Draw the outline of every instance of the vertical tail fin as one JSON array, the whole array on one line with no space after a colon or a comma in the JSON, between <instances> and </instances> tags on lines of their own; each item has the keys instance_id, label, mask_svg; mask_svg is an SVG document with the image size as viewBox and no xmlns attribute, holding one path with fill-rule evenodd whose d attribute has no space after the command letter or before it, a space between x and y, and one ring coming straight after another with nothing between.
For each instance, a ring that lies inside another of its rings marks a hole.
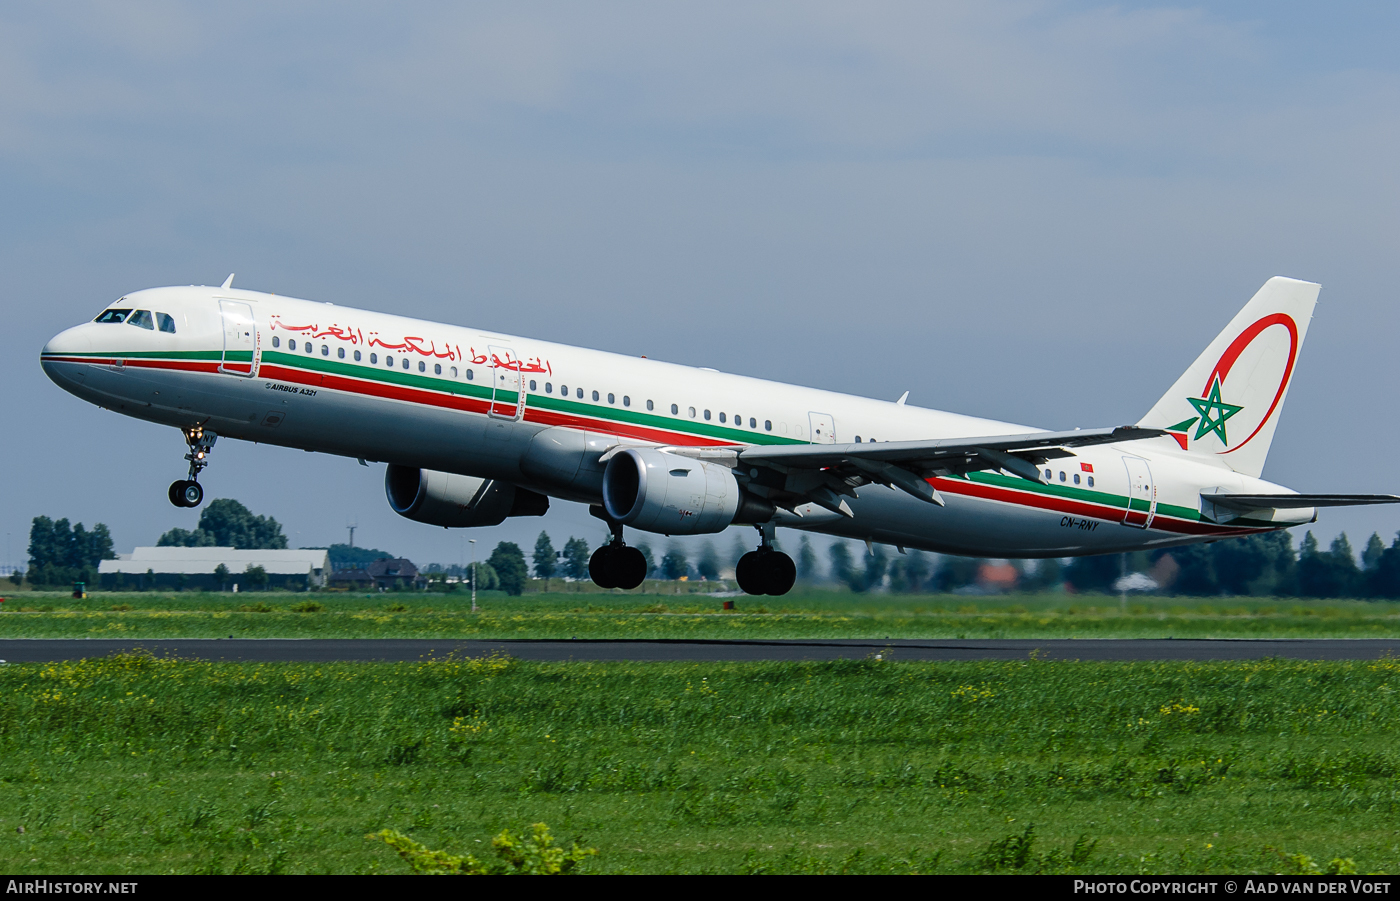
<instances>
[{"instance_id":1,"label":"vertical tail fin","mask_svg":"<svg viewBox=\"0 0 1400 901\"><path fill-rule=\"evenodd\" d=\"M1214 454L1238 473L1260 477L1321 285L1282 277L1270 278L1237 315L1137 425L1167 430L1184 450Z\"/></svg>"}]
</instances>

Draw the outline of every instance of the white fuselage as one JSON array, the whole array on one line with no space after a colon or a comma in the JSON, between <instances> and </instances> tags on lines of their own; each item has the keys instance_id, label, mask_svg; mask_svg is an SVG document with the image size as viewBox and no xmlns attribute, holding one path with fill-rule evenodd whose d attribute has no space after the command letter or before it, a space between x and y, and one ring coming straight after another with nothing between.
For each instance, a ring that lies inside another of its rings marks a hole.
<instances>
[{"instance_id":1,"label":"white fuselage","mask_svg":"<svg viewBox=\"0 0 1400 901\"><path fill-rule=\"evenodd\" d=\"M601 473L596 457L614 444L693 447L887 441L1022 434L1028 427L514 336L244 290L192 287L151 289L127 295L111 307L167 314L175 331L93 321L56 335L43 350L42 365L57 385L94 404L139 418L184 428L199 425L222 436L509 482L556 498L598 504ZM860 488L849 519L813 505L776 514L779 525L942 552L997 557L1069 556L1178 544L1285 527L1313 519L1311 508L1231 519L1202 502L1202 493L1272 493L1282 488L1235 472L1213 457L1182 452L1169 437L1086 448L1043 465L1045 484L995 471L930 480L947 502L940 507L879 484ZM558 429L585 450L575 463L539 455ZM1150 508L1130 518L1128 498L1137 492Z\"/></svg>"}]
</instances>

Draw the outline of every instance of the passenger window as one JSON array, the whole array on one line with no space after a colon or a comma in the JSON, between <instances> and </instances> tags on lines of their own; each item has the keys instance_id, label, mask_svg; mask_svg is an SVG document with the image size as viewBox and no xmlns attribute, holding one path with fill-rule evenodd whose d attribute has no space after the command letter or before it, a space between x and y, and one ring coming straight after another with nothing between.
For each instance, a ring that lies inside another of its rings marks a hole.
<instances>
[{"instance_id":1,"label":"passenger window","mask_svg":"<svg viewBox=\"0 0 1400 901\"><path fill-rule=\"evenodd\" d=\"M474 380L474 371L471 369L466 369L465 374L468 381Z\"/></svg>"},{"instance_id":2,"label":"passenger window","mask_svg":"<svg viewBox=\"0 0 1400 901\"><path fill-rule=\"evenodd\" d=\"M1094 487L1095 483L1094 476L1091 475L1087 477L1087 484L1090 488Z\"/></svg>"},{"instance_id":3,"label":"passenger window","mask_svg":"<svg viewBox=\"0 0 1400 901\"><path fill-rule=\"evenodd\" d=\"M561 396L567 397L569 394L569 390L567 385L561 385L560 392Z\"/></svg>"},{"instance_id":4,"label":"passenger window","mask_svg":"<svg viewBox=\"0 0 1400 901\"><path fill-rule=\"evenodd\" d=\"M615 404L615 395L612 393L608 393L607 400L609 404Z\"/></svg>"},{"instance_id":5,"label":"passenger window","mask_svg":"<svg viewBox=\"0 0 1400 901\"><path fill-rule=\"evenodd\" d=\"M594 390L592 393L592 400L596 402L600 400L600 396L598 391Z\"/></svg>"},{"instance_id":6,"label":"passenger window","mask_svg":"<svg viewBox=\"0 0 1400 901\"><path fill-rule=\"evenodd\" d=\"M861 436L857 435L856 435L854 439L855 443L862 443L862 441Z\"/></svg>"},{"instance_id":7,"label":"passenger window","mask_svg":"<svg viewBox=\"0 0 1400 901\"><path fill-rule=\"evenodd\" d=\"M410 363L409 359L405 357L402 361L402 368L406 370L410 369Z\"/></svg>"},{"instance_id":8,"label":"passenger window","mask_svg":"<svg viewBox=\"0 0 1400 901\"><path fill-rule=\"evenodd\" d=\"M361 353L358 349L353 352L353 357L356 362L361 361L362 357Z\"/></svg>"},{"instance_id":9,"label":"passenger window","mask_svg":"<svg viewBox=\"0 0 1400 901\"><path fill-rule=\"evenodd\" d=\"M275 349L280 346L280 340L278 336L272 336L272 345Z\"/></svg>"},{"instance_id":10,"label":"passenger window","mask_svg":"<svg viewBox=\"0 0 1400 901\"><path fill-rule=\"evenodd\" d=\"M536 380L529 380L529 389L532 393L537 390L537 384Z\"/></svg>"},{"instance_id":11,"label":"passenger window","mask_svg":"<svg viewBox=\"0 0 1400 901\"><path fill-rule=\"evenodd\" d=\"M434 375L442 375L442 368L440 364L434 363Z\"/></svg>"},{"instance_id":12,"label":"passenger window","mask_svg":"<svg viewBox=\"0 0 1400 901\"><path fill-rule=\"evenodd\" d=\"M623 407L630 407L630 396L623 395Z\"/></svg>"},{"instance_id":13,"label":"passenger window","mask_svg":"<svg viewBox=\"0 0 1400 901\"><path fill-rule=\"evenodd\" d=\"M1066 473L1063 471L1059 471L1059 481L1063 483L1066 481Z\"/></svg>"},{"instance_id":14,"label":"passenger window","mask_svg":"<svg viewBox=\"0 0 1400 901\"><path fill-rule=\"evenodd\" d=\"M346 355L344 347L337 348L337 355L339 359L344 359Z\"/></svg>"},{"instance_id":15,"label":"passenger window","mask_svg":"<svg viewBox=\"0 0 1400 901\"><path fill-rule=\"evenodd\" d=\"M100 314L94 321L98 323L122 323L132 311L128 309L109 309Z\"/></svg>"},{"instance_id":16,"label":"passenger window","mask_svg":"<svg viewBox=\"0 0 1400 901\"><path fill-rule=\"evenodd\" d=\"M156 317L157 323L160 331L172 334L176 333L176 329L174 319L169 314L157 312Z\"/></svg>"},{"instance_id":17,"label":"passenger window","mask_svg":"<svg viewBox=\"0 0 1400 901\"><path fill-rule=\"evenodd\" d=\"M724 423L726 422L726 414L722 410L719 414L719 422ZM708 419L708 414L707 417Z\"/></svg>"},{"instance_id":18,"label":"passenger window","mask_svg":"<svg viewBox=\"0 0 1400 901\"><path fill-rule=\"evenodd\" d=\"M395 364L394 357L391 355L386 355L385 360L386 364L389 368L393 368Z\"/></svg>"},{"instance_id":19,"label":"passenger window","mask_svg":"<svg viewBox=\"0 0 1400 901\"><path fill-rule=\"evenodd\" d=\"M329 357L329 349L328 345L323 344L321 348L321 353L323 357Z\"/></svg>"},{"instance_id":20,"label":"passenger window","mask_svg":"<svg viewBox=\"0 0 1400 901\"><path fill-rule=\"evenodd\" d=\"M653 401L649 399L646 402L646 410L650 411L654 410L654 406Z\"/></svg>"},{"instance_id":21,"label":"passenger window","mask_svg":"<svg viewBox=\"0 0 1400 901\"><path fill-rule=\"evenodd\" d=\"M672 415L678 415L679 410L677 404L670 404L670 410Z\"/></svg>"},{"instance_id":22,"label":"passenger window","mask_svg":"<svg viewBox=\"0 0 1400 901\"><path fill-rule=\"evenodd\" d=\"M136 310L127 321L128 324L150 330L154 330L154 324L150 312L145 310Z\"/></svg>"},{"instance_id":23,"label":"passenger window","mask_svg":"<svg viewBox=\"0 0 1400 901\"><path fill-rule=\"evenodd\" d=\"M765 420L764 426L766 431L771 432L773 427L771 420Z\"/></svg>"},{"instance_id":24,"label":"passenger window","mask_svg":"<svg viewBox=\"0 0 1400 901\"><path fill-rule=\"evenodd\" d=\"M369 360L371 364L377 365L378 359L376 353L371 353Z\"/></svg>"},{"instance_id":25,"label":"passenger window","mask_svg":"<svg viewBox=\"0 0 1400 901\"><path fill-rule=\"evenodd\" d=\"M711 412L709 409L705 409L703 415L705 420L708 421L711 419Z\"/></svg>"},{"instance_id":26,"label":"passenger window","mask_svg":"<svg viewBox=\"0 0 1400 901\"><path fill-rule=\"evenodd\" d=\"M693 419L696 418L697 414L696 407L695 409L693 406L688 408L689 417Z\"/></svg>"},{"instance_id":27,"label":"passenger window","mask_svg":"<svg viewBox=\"0 0 1400 901\"><path fill-rule=\"evenodd\" d=\"M458 371L457 367L453 366L450 369L450 375L454 380L458 375Z\"/></svg>"},{"instance_id":28,"label":"passenger window","mask_svg":"<svg viewBox=\"0 0 1400 901\"><path fill-rule=\"evenodd\" d=\"M757 426L756 420L754 417L750 417L749 422L749 428L756 428Z\"/></svg>"},{"instance_id":29,"label":"passenger window","mask_svg":"<svg viewBox=\"0 0 1400 901\"><path fill-rule=\"evenodd\" d=\"M310 354L314 352L314 348L312 343L308 341L304 342L304 349L305 353Z\"/></svg>"},{"instance_id":30,"label":"passenger window","mask_svg":"<svg viewBox=\"0 0 1400 901\"><path fill-rule=\"evenodd\" d=\"M421 372L426 372L426 365L424 361L419 361L418 366L418 370Z\"/></svg>"},{"instance_id":31,"label":"passenger window","mask_svg":"<svg viewBox=\"0 0 1400 901\"><path fill-rule=\"evenodd\" d=\"M545 392L548 394L552 393L552 383L546 381L545 386Z\"/></svg>"},{"instance_id":32,"label":"passenger window","mask_svg":"<svg viewBox=\"0 0 1400 901\"><path fill-rule=\"evenodd\" d=\"M576 388L576 397L579 399L583 399L584 395L584 389L580 388ZM596 391L595 393L594 399L597 400Z\"/></svg>"},{"instance_id":33,"label":"passenger window","mask_svg":"<svg viewBox=\"0 0 1400 901\"><path fill-rule=\"evenodd\" d=\"M1077 473L1073 475L1073 483L1077 485L1080 484L1081 480L1080 475Z\"/></svg>"}]
</instances>

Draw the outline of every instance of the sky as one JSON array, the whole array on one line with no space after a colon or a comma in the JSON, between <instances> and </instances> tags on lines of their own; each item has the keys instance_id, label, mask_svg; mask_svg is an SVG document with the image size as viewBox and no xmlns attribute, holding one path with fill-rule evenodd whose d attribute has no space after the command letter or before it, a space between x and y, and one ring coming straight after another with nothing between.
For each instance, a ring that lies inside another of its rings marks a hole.
<instances>
[{"instance_id":1,"label":"sky","mask_svg":"<svg viewBox=\"0 0 1400 901\"><path fill-rule=\"evenodd\" d=\"M1269 276L1320 281L1322 293L1264 475L1302 492L1400 493L1387 459L1400 438L1394 406L1400 324L1395 314L1400 141L1400 7L1383 4L978 3L256 3L8 3L0 7L0 384L0 521L7 563L22 563L32 516L107 523L123 553L199 516L170 506L164 489L184 472L179 432L96 409L50 384L37 362L44 341L136 288L219 283L233 271L240 286L884 398L1053 429L1123 425L1138 420ZM356 521L356 543L447 564L504 538L531 547L538 531L599 541L604 532L582 507L557 501L548 515L464 534L397 518L384 501L381 466L231 441L218 444L203 480L209 497L234 497L281 522L294 547L342 541ZM1400 508L1326 511L1314 529L1323 539L1400 531Z\"/></svg>"}]
</instances>

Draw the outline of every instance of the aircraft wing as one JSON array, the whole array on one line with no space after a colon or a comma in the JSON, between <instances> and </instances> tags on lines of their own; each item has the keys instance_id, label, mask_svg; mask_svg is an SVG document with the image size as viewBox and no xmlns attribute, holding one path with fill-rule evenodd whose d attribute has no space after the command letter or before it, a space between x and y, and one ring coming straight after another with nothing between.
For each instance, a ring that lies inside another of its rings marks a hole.
<instances>
[{"instance_id":1,"label":"aircraft wing","mask_svg":"<svg viewBox=\"0 0 1400 901\"><path fill-rule=\"evenodd\" d=\"M943 499L927 480L931 476L959 475L978 470L1002 469L1033 481L1042 481L1039 464L1057 457L1074 456L1071 448L1144 439L1167 434L1159 429L1126 426L1115 428L907 441L787 446L753 446L737 449L673 449L678 453L705 456L716 454L733 455L738 470L747 470L745 488L788 510L809 502L848 516L854 515L840 495L855 497L854 489L868 483L886 484L941 507Z\"/></svg>"},{"instance_id":2,"label":"aircraft wing","mask_svg":"<svg viewBox=\"0 0 1400 901\"><path fill-rule=\"evenodd\" d=\"M1207 494L1202 496L1206 500L1219 505L1240 510L1271 509L1291 509L1400 503L1400 495L1340 495L1318 494Z\"/></svg>"},{"instance_id":3,"label":"aircraft wing","mask_svg":"<svg viewBox=\"0 0 1400 901\"><path fill-rule=\"evenodd\" d=\"M1047 459L1072 455L1060 451L1064 449L1157 437L1167 433L1157 429L1123 426L1117 428L1048 432L980 437L846 444L814 444L795 446L753 446L742 449L737 456L742 464L778 464L791 467L819 468L837 465L856 459L893 464L932 474L947 467L956 458L970 456L982 458L983 465L956 467L962 471L1003 467L1004 455L1022 455L1027 462L1038 456ZM1038 475L1027 476L1038 480Z\"/></svg>"}]
</instances>

